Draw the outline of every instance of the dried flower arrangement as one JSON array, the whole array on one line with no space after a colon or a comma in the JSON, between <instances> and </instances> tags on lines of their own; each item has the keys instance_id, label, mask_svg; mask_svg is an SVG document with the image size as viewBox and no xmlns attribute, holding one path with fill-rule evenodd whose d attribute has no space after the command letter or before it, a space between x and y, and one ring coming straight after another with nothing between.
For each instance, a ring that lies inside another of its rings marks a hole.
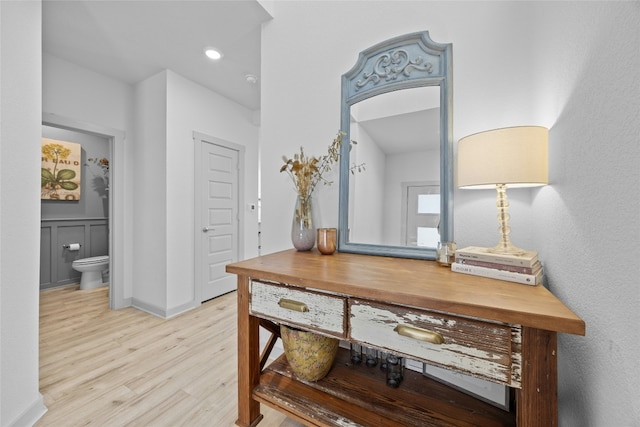
<instances>
[{"instance_id":1,"label":"dried flower arrangement","mask_svg":"<svg viewBox=\"0 0 640 427\"><path fill-rule=\"evenodd\" d=\"M339 161L343 136L347 134L343 131L339 131L329 146L326 154L319 157L307 157L302 146L299 153L294 154L293 159L283 155L284 165L280 168L280 172L287 172L292 179L296 192L301 198L306 199L311 196L318 183L321 182L325 185L329 185L333 183L325 178L325 174L329 172L334 164ZM360 172L365 170L365 164L353 165L350 169L351 173ZM358 143L352 140L349 145Z\"/></svg>"},{"instance_id":2,"label":"dried flower arrangement","mask_svg":"<svg viewBox=\"0 0 640 427\"><path fill-rule=\"evenodd\" d=\"M329 186L332 182L325 178L325 174L329 172L334 164L340 159L342 140L346 133L340 130L328 148L327 154L319 157L310 157L305 154L303 148L291 158L283 156L284 165L280 168L280 172L287 172L291 178L298 195L292 225L292 241L296 250L305 251L311 249L315 243L316 226L313 219L312 194L319 182ZM364 170L364 164L351 166L351 173ZM351 141L349 148L357 142Z\"/></svg>"},{"instance_id":3,"label":"dried flower arrangement","mask_svg":"<svg viewBox=\"0 0 640 427\"><path fill-rule=\"evenodd\" d=\"M89 158L86 160L90 163L98 165L102 170L105 177L108 176L109 170L109 161L108 159L103 157L104 158Z\"/></svg>"}]
</instances>

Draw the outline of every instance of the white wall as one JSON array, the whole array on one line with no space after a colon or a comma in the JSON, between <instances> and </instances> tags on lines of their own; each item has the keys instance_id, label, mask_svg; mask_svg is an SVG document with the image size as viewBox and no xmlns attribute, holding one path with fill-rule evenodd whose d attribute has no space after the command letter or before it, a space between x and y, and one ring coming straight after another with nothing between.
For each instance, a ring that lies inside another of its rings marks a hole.
<instances>
[{"instance_id":1,"label":"white wall","mask_svg":"<svg viewBox=\"0 0 640 427\"><path fill-rule=\"evenodd\" d=\"M291 247L287 232L290 219L286 208L292 210L295 194L285 191L288 177L278 173L281 154L291 154L302 143L310 154L323 153L340 124L340 76L354 66L360 51L384 39L415 31L429 30L434 42L453 42L454 98L454 139L502 123L512 124L529 121L530 79L527 50L532 42L527 12L520 12L522 19L513 21L511 14L526 6L504 2L490 6L481 2L366 2L366 7L360 2L308 2L276 2L274 6L275 19L264 25L262 61L262 122L261 133L263 196L263 252L267 253ZM337 186L321 188L316 197L325 199L320 205L324 207L323 220L337 225ZM505 65L497 65L497 58L509 58L509 75L505 76ZM500 114L489 113L486 105L489 101L500 107ZM294 72L282 73L282 66L292 62L296 63ZM469 106L459 101L461 92L472 102ZM468 118L461 126L455 125L463 114ZM460 69L470 70L465 74L459 74ZM477 43L482 34L482 46ZM479 120L488 115L491 120ZM291 34L304 34L298 38Z\"/></svg>"},{"instance_id":2,"label":"white wall","mask_svg":"<svg viewBox=\"0 0 640 427\"><path fill-rule=\"evenodd\" d=\"M136 140L134 144L134 152L135 166L133 170L134 208L133 224L135 255L133 269L133 305L162 316L167 306L167 284L166 280L168 267L167 250L167 185L168 177L166 172L167 162L167 92L166 85L167 71L163 71L135 85L135 102Z\"/></svg>"},{"instance_id":3,"label":"white wall","mask_svg":"<svg viewBox=\"0 0 640 427\"><path fill-rule=\"evenodd\" d=\"M46 411L38 386L39 353L38 349L39 269L39 225L40 217L39 182L41 123L41 7L40 2L0 2L0 150L0 251L0 427L30 425Z\"/></svg>"},{"instance_id":4,"label":"white wall","mask_svg":"<svg viewBox=\"0 0 640 427\"><path fill-rule=\"evenodd\" d=\"M640 190L640 2L623 4L596 3L588 6L559 3L550 10L541 10L538 17L548 23L535 50L536 64L536 88L534 103L540 116L552 118L550 136L550 185L535 194L532 211L536 220L532 221L535 245L544 256L550 289L585 319L587 337L560 336L559 397L562 404L561 425L640 426L640 366L637 361L640 350L640 263ZM551 51L543 52L542 46L552 46ZM572 25L566 26L568 17L572 17Z\"/></svg>"},{"instance_id":5,"label":"white wall","mask_svg":"<svg viewBox=\"0 0 640 427\"><path fill-rule=\"evenodd\" d=\"M244 190L245 201L240 207L245 213L243 228L244 240L241 244L245 251L239 255L242 259L254 257L258 251L257 214L248 212L246 207L247 203L257 203L258 151L258 127L253 123L254 112L192 82L173 72L168 72L168 103L167 152L168 159L167 166L167 246L168 259L173 260L168 264L167 279L169 286L168 307L176 307L187 302L187 294L193 297L195 232L194 223L194 181L193 177L195 144L193 138L194 131L218 138L245 147L245 163Z\"/></svg>"},{"instance_id":6,"label":"white wall","mask_svg":"<svg viewBox=\"0 0 640 427\"><path fill-rule=\"evenodd\" d=\"M387 173L386 156L377 144L365 130L356 122L351 122L350 137L358 143L353 145L350 154L350 164L365 164L365 171L351 176L349 182L351 195L356 194L360 196L357 200L351 199L349 206L349 221L350 227L348 240L362 243L379 244L384 241L385 193L379 189L384 188ZM332 226L338 226L335 222Z\"/></svg>"},{"instance_id":7,"label":"white wall","mask_svg":"<svg viewBox=\"0 0 640 427\"><path fill-rule=\"evenodd\" d=\"M246 201L241 208L245 209L247 203L257 201L258 152L257 148L258 128L253 122L253 112L168 70L166 70L136 85L136 144L135 155L138 160L134 176L136 196L134 226L136 247L141 249L136 253L134 269L134 305L162 316L171 316L199 304L196 300L194 262L195 229L194 224L194 131L202 133L246 147L244 190ZM243 258L256 256L258 250L257 215L245 211Z\"/></svg>"},{"instance_id":8,"label":"white wall","mask_svg":"<svg viewBox=\"0 0 640 427\"><path fill-rule=\"evenodd\" d=\"M638 2L366 2L339 2L276 2L273 6L274 20L264 25L262 52L262 123L261 134L263 197L263 253L290 248L289 223L295 195L284 175L278 173L282 153L291 155L302 144L308 154L323 153L339 126L340 76L352 67L359 51L385 38L427 29L436 42L453 42L454 104L454 141L474 132L505 126L526 124L550 126L550 187L510 192L512 239L517 246L538 250L544 261L550 288L587 323L587 337L559 336L560 426L640 426L637 385L640 381L637 363L639 313L638 262L640 256L638 222L640 193L637 189L639 156L638 84L639 20L640 7ZM459 246L474 245L492 246L498 241L494 191L455 191L455 238ZM322 188L318 194L324 218L337 223L337 189Z\"/></svg>"}]
</instances>

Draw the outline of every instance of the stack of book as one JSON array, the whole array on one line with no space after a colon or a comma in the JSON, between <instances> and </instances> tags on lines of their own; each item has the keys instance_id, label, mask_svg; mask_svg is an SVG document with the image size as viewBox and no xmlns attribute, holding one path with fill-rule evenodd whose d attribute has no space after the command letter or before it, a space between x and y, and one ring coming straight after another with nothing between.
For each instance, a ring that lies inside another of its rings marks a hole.
<instances>
[{"instance_id":1,"label":"stack of book","mask_svg":"<svg viewBox=\"0 0 640 427\"><path fill-rule=\"evenodd\" d=\"M542 283L543 271L541 263L538 258L537 252L533 251L525 251L521 254L514 255L510 254L502 254L490 252L488 248L473 246L469 246L455 251L455 261L451 266L452 271L467 274L486 277L534 286Z\"/></svg>"}]
</instances>

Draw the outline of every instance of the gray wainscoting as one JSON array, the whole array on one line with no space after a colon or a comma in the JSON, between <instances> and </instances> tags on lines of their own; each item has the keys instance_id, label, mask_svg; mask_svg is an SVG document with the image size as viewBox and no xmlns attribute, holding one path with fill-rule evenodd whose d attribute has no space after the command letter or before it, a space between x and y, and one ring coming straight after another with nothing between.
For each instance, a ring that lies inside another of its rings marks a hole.
<instances>
[{"instance_id":1,"label":"gray wainscoting","mask_svg":"<svg viewBox=\"0 0 640 427\"><path fill-rule=\"evenodd\" d=\"M108 218L90 218L88 219L42 219L41 224L40 282L40 289L44 289L74 283L79 283L81 274L72 268L72 262L77 259L105 255L109 255L108 240ZM65 244L79 243L82 247L77 251L71 251L63 247Z\"/></svg>"}]
</instances>

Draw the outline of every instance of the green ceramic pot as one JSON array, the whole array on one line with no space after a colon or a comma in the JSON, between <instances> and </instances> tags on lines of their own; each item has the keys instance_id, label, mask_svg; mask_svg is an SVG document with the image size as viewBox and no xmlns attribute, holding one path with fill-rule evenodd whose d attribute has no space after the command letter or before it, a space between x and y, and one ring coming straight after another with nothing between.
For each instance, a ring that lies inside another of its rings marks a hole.
<instances>
[{"instance_id":1,"label":"green ceramic pot","mask_svg":"<svg viewBox=\"0 0 640 427\"><path fill-rule=\"evenodd\" d=\"M326 376L331 369L337 353L339 344L339 340L314 333L293 328L281 324L280 331L286 357L291 369L298 378L308 381L317 381Z\"/></svg>"}]
</instances>

